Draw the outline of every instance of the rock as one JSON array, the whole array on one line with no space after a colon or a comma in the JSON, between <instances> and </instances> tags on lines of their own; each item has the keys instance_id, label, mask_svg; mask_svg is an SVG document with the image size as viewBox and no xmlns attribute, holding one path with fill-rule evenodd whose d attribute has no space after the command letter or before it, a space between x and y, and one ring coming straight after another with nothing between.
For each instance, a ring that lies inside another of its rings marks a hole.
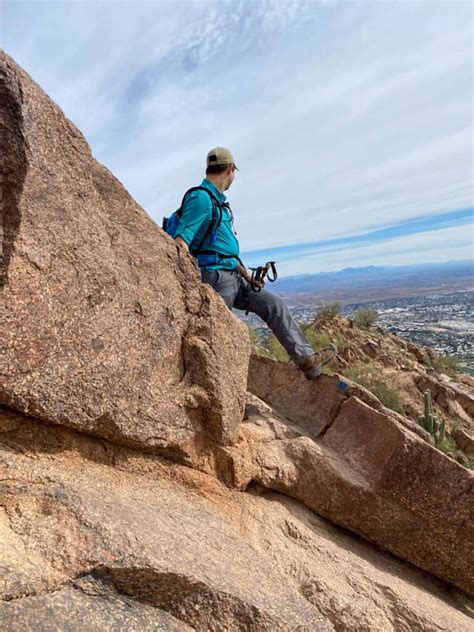
<instances>
[{"instance_id":1,"label":"rock","mask_svg":"<svg viewBox=\"0 0 474 632\"><path fill-rule=\"evenodd\" d=\"M160 609L143 603L120 593L104 582L89 579L75 581L71 587L67 586L49 594L28 597L0 603L0 613L2 624L8 632L45 632L53 629L71 632L83 630L101 630L107 632L115 632L120 629L135 632L192 632L194 629Z\"/></svg>"},{"instance_id":2,"label":"rock","mask_svg":"<svg viewBox=\"0 0 474 632\"><path fill-rule=\"evenodd\" d=\"M467 432L463 428L459 428L452 433L452 434L457 446L463 451L464 451L466 455L474 457L474 438Z\"/></svg>"},{"instance_id":3,"label":"rock","mask_svg":"<svg viewBox=\"0 0 474 632\"><path fill-rule=\"evenodd\" d=\"M323 375L311 386L298 369L286 362L278 362L252 353L250 361L248 380L248 390L262 400L268 403L286 419L294 422L310 436L314 438L325 432L334 419L341 404L350 396L355 396L375 409L384 409L383 405L369 390L345 377L334 375ZM389 411L397 420L426 441L432 442L431 437L416 423L393 411ZM344 390L340 389L341 379L348 385ZM293 393L293 398L288 398L288 393Z\"/></svg>"},{"instance_id":4,"label":"rock","mask_svg":"<svg viewBox=\"0 0 474 632\"><path fill-rule=\"evenodd\" d=\"M432 357L428 349L420 346L412 342L407 340L406 348L416 359L419 362L426 365Z\"/></svg>"},{"instance_id":5,"label":"rock","mask_svg":"<svg viewBox=\"0 0 474 632\"><path fill-rule=\"evenodd\" d=\"M84 585L77 586L78 579L101 583L113 591L112 609L115 619L120 620L122 607L116 593L130 597L130 620L149 619L150 611L139 606L144 603L157 608L156 622L162 622L162 610L198 631L244 629L274 632L278 630L299 629L303 631L332 630L332 625L288 581L256 547L252 547L232 524L189 489L180 486L165 462L140 460L141 456L89 438L38 424L16 414L13 419L18 425L12 429L12 415L7 410L0 418L6 419L8 431L3 433L0 474L3 482L0 502L5 514L3 542L12 543L2 551L0 592L3 600L29 603L31 595L45 595L44 599L33 599L29 608L12 608L9 603L0 606L0 619L20 615L33 625L35 609L51 608L49 616L69 602L75 611L89 608L89 600L83 595L72 596L65 588L78 588L84 593ZM99 621L108 613L98 614L100 599L89 615ZM217 485L206 476L208 491ZM130 467L136 474L122 470ZM188 474L183 467L182 479Z\"/></svg>"},{"instance_id":6,"label":"rock","mask_svg":"<svg viewBox=\"0 0 474 632\"><path fill-rule=\"evenodd\" d=\"M0 501L4 509L0 542L0 587L3 599L0 603L0 619L5 629L16 631L141 630L259 632L272 631L363 630L470 630L470 599L321 518L296 501L267 490L243 493L228 489L212 477L154 456L5 411L0 411ZM252 424L268 415L268 407L253 396ZM296 436L285 429L282 436Z\"/></svg>"},{"instance_id":7,"label":"rock","mask_svg":"<svg viewBox=\"0 0 474 632\"><path fill-rule=\"evenodd\" d=\"M367 338L362 348L365 354L374 359L380 352L380 342L371 338Z\"/></svg>"},{"instance_id":8,"label":"rock","mask_svg":"<svg viewBox=\"0 0 474 632\"><path fill-rule=\"evenodd\" d=\"M288 438L270 440L269 431L248 423L243 425L244 442L226 451L233 460L235 485L244 489L252 479L264 486L296 498L321 515L359 534L398 556L436 575L470 593L474 592L474 585L470 564L473 555L474 529L472 517L474 475L447 457L400 422L401 417L380 406L376 409L369 403L362 402L349 388L344 394L336 395L333 379L324 376L311 384L299 378L297 371L282 363L274 363L273 370L267 359L252 358L249 385L257 396L262 396L281 414L291 413L291 422L301 430Z\"/></svg>"},{"instance_id":9,"label":"rock","mask_svg":"<svg viewBox=\"0 0 474 632\"><path fill-rule=\"evenodd\" d=\"M416 384L421 393L424 393L428 388L431 392L432 398L441 409L450 416L457 417L471 425L474 417L474 396L465 389L451 381L444 381L432 375L422 374L416 379Z\"/></svg>"},{"instance_id":10,"label":"rock","mask_svg":"<svg viewBox=\"0 0 474 632\"><path fill-rule=\"evenodd\" d=\"M0 52L0 152L2 157L4 249L0 265L0 336L2 352L0 363L0 402L35 417L189 462L208 445L234 443L243 414L249 349L247 331L211 288L203 284L193 259L179 251L174 242L151 219L107 169L95 161L82 134L36 84L4 53Z\"/></svg>"}]
</instances>

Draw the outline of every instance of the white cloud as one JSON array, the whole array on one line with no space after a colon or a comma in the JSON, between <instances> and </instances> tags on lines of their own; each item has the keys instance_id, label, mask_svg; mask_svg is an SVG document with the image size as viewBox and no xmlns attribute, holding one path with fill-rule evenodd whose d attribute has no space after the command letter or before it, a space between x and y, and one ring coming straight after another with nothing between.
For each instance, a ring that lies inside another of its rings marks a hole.
<instances>
[{"instance_id":1,"label":"white cloud","mask_svg":"<svg viewBox=\"0 0 474 632\"><path fill-rule=\"evenodd\" d=\"M340 270L346 267L355 267L371 265L403 265L427 263L441 261L473 259L474 232L464 225L451 228L441 229L428 232L403 236L377 243L357 245L344 245L321 252L282 264L279 268L280 276L287 276L315 272ZM438 256L441 251L444 255L442 259Z\"/></svg>"},{"instance_id":2,"label":"white cloud","mask_svg":"<svg viewBox=\"0 0 474 632\"><path fill-rule=\"evenodd\" d=\"M310 0L270 0L143 2L4 2L4 18L0 34L4 48L24 66L85 133L97 158L108 165L157 222L177 205L185 189L202 179L206 151L216 144L231 146L241 170L229 196L234 207L242 250L248 250L353 235L415 217L473 205L472 86L472 5L460 2L318 2ZM447 244L431 249L438 259L453 258ZM396 243L401 260L409 255L402 253L403 239ZM434 233L425 233L418 238L430 241ZM305 269L317 261L306 260Z\"/></svg>"}]
</instances>

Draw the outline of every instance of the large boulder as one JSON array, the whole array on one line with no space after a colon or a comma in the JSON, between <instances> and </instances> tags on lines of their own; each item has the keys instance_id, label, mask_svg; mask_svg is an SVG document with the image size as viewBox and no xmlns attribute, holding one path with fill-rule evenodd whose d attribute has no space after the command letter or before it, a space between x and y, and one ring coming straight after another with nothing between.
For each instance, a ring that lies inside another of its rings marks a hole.
<instances>
[{"instance_id":1,"label":"large boulder","mask_svg":"<svg viewBox=\"0 0 474 632\"><path fill-rule=\"evenodd\" d=\"M147 629L159 629L166 621L163 611L199 631L248 630L275 632L296 629L306 632L333 630L332 625L298 591L259 549L251 545L233 524L178 479L193 481L192 475L171 469L169 464L143 459L139 453L116 450L113 445L38 424L19 415L0 410L0 475L3 482L0 491L0 621L23 621L24 627L6 627L15 630L34 630L39 613L51 623L56 609L73 608L59 629L75 631L74 611L87 611L89 616L97 616L97 623L88 629L99 630L105 614L98 616L99 604L110 592L114 601L109 606L116 621L120 619L123 606L118 596L129 596L129 621L150 620ZM154 619L150 619L150 610L143 609L143 603L158 608ZM91 613L88 604L91 593L97 596L95 607ZM128 629L125 619L122 626L111 629ZM208 492L214 487L212 478L208 484Z\"/></svg>"},{"instance_id":2,"label":"large boulder","mask_svg":"<svg viewBox=\"0 0 474 632\"><path fill-rule=\"evenodd\" d=\"M0 51L0 145L2 188L0 283L0 403L42 419L190 462L214 443L225 444L235 442L243 413L249 349L247 329L234 317L210 287L203 284L193 259L178 250L173 240L159 228L106 168L95 160L82 134L29 76L5 53Z\"/></svg>"},{"instance_id":3,"label":"large boulder","mask_svg":"<svg viewBox=\"0 0 474 632\"><path fill-rule=\"evenodd\" d=\"M363 401L349 388L338 392L338 376L324 377L310 384L290 365L252 356L249 387L256 396L275 408L275 412L266 409L250 417L243 426L241 443L224 451L233 469L229 482L244 490L252 481L299 499L319 514L359 534L398 556L436 575L470 593L474 593L474 585L471 562L474 552L473 489L474 475L441 452L415 432L416 424L401 422L401 417L380 405L374 406Z\"/></svg>"},{"instance_id":4,"label":"large boulder","mask_svg":"<svg viewBox=\"0 0 474 632\"><path fill-rule=\"evenodd\" d=\"M393 631L412 630L468 632L472 622L467 614L473 604L459 593L323 519L296 501L252 484L247 494L229 489L210 476L155 456L28 418L0 409L0 618L3 629L16 632L100 630L238 632L337 630ZM253 419L260 408L265 416L271 409L253 398L246 410Z\"/></svg>"}]
</instances>

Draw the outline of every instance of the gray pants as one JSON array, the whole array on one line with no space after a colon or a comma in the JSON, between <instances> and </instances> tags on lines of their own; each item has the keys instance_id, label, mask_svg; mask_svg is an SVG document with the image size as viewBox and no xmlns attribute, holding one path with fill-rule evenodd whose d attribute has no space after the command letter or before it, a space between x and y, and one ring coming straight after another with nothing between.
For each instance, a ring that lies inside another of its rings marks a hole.
<instances>
[{"instance_id":1,"label":"gray pants","mask_svg":"<svg viewBox=\"0 0 474 632\"><path fill-rule=\"evenodd\" d=\"M254 290L250 283L244 279L237 270L232 271L226 270L211 270L201 269L202 281L210 285L222 297L229 309L236 308L254 313L264 320L295 363L299 365L314 353L312 347L291 315L285 302L277 295L264 288L259 291Z\"/></svg>"}]
</instances>

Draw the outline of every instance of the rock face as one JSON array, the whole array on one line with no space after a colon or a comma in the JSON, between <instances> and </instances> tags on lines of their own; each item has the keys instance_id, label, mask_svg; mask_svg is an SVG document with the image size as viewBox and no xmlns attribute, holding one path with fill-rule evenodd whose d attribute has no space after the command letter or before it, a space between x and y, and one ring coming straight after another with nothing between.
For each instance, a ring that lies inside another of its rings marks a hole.
<instances>
[{"instance_id":1,"label":"rock face","mask_svg":"<svg viewBox=\"0 0 474 632\"><path fill-rule=\"evenodd\" d=\"M417 385L421 392L423 392L429 389L432 395L433 401L445 412L456 418L466 422L472 429L472 424L474 417L474 396L465 389L454 383L444 381L432 375L421 375L417 381Z\"/></svg>"},{"instance_id":2,"label":"rock face","mask_svg":"<svg viewBox=\"0 0 474 632\"><path fill-rule=\"evenodd\" d=\"M209 287L203 284L191 257L179 254L174 243L146 214L108 170L94 160L83 136L34 82L4 52L0 53L0 155L2 159L2 258L0 262L0 402L37 417L189 462L211 442L230 443L236 440L243 413L249 349L247 331Z\"/></svg>"},{"instance_id":3,"label":"rock face","mask_svg":"<svg viewBox=\"0 0 474 632\"><path fill-rule=\"evenodd\" d=\"M333 630L408 631L413 630L467 632L472 624L469 614L472 604L467 598L322 519L301 504L280 494L252 487L247 494L226 488L213 477L159 458L0 409L0 570L0 619L5 630L21 632L56 629L71 632L86 630L188 631L273 632ZM256 408L269 408L253 398Z\"/></svg>"},{"instance_id":4,"label":"rock face","mask_svg":"<svg viewBox=\"0 0 474 632\"><path fill-rule=\"evenodd\" d=\"M81 610L95 594L98 602L105 589L112 593L115 600L124 595L131 597L130 619L150 616L150 611L141 609L143 602L159 609L153 621L162 624L163 610L199 630L249 629L266 631L297 629L305 631L334 629L294 587L288 587L282 574L273 570L270 561L247 542L231 524L175 481L169 480L170 468L158 462L138 463L135 475L120 471L117 463L140 457L130 452L120 452L113 447L36 424L7 412L2 415L3 455L7 446L24 449L9 459L2 471L2 539L16 555L3 558L3 599L11 602L26 595L54 594L52 600L33 598L31 612L26 599L26 613L21 599L18 607L0 606L0 618L9 617L14 621L19 611L33 629L34 607L60 609L61 600L69 601L65 588L76 590L74 604ZM56 453L41 459L42 450L50 450L52 444ZM140 475L140 465L149 466L147 476ZM40 459L35 467L35 453ZM121 610L114 609L117 618Z\"/></svg>"},{"instance_id":5,"label":"rock face","mask_svg":"<svg viewBox=\"0 0 474 632\"><path fill-rule=\"evenodd\" d=\"M269 414L257 416L259 423L246 422L243 432L244 440L228 451L234 467L234 485L244 489L251 480L294 497L321 515L356 532L402 558L458 586L469 593L474 593L474 582L471 563L474 554L473 489L474 477L472 473L447 457L401 423L398 416L381 406L378 410L362 401L349 390L335 398L338 378L324 376L311 385L289 364L252 356L249 374L249 390L275 408L280 417ZM290 425L285 418L289 410L292 416ZM315 421L311 428L311 413Z\"/></svg>"}]
</instances>

